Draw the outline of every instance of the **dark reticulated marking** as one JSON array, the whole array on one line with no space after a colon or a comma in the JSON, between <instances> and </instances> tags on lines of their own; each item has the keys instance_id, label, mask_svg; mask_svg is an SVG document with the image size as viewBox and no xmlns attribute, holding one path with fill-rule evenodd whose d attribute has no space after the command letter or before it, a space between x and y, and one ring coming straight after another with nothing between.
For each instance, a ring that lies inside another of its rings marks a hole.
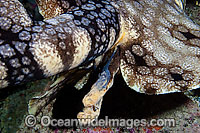
<instances>
[{"instance_id":1,"label":"dark reticulated marking","mask_svg":"<svg viewBox=\"0 0 200 133\"><path fill-rule=\"evenodd\" d=\"M175 81L179 81L184 80L181 74L171 73L171 75L174 80Z\"/></svg>"},{"instance_id":2,"label":"dark reticulated marking","mask_svg":"<svg viewBox=\"0 0 200 133\"><path fill-rule=\"evenodd\" d=\"M10 30L12 29L9 29L6 31L0 28L0 34L2 34L2 36L0 36L0 39L5 41L0 45L2 49L4 45L5 46L8 46L8 48L13 50L13 56L11 56L4 58L5 57L1 54L0 53L0 58L2 62L4 62L7 68L8 68L7 74L8 76L4 79L7 80L10 85L18 84L21 83L33 80L33 76L35 80L36 79L40 79L43 78L43 71L41 70L40 69L37 62L33 59L33 56L29 50L29 42L27 41L23 41L19 39L19 33L21 33L22 32L14 33ZM23 52L22 54L22 45L19 46L21 47L18 47L18 43L19 44L23 44L25 46Z\"/></svg>"},{"instance_id":3,"label":"dark reticulated marking","mask_svg":"<svg viewBox=\"0 0 200 133\"><path fill-rule=\"evenodd\" d=\"M86 0L56 0L58 4L62 9L65 13L77 7L78 6L79 6L86 3L88 1Z\"/></svg>"},{"instance_id":4,"label":"dark reticulated marking","mask_svg":"<svg viewBox=\"0 0 200 133\"><path fill-rule=\"evenodd\" d=\"M189 39L193 39L197 38L197 37L189 32L181 32L189 41Z\"/></svg>"},{"instance_id":5,"label":"dark reticulated marking","mask_svg":"<svg viewBox=\"0 0 200 133\"><path fill-rule=\"evenodd\" d=\"M145 89L145 93L151 95L156 94L157 90L151 87L148 87L151 85L148 85L144 87Z\"/></svg>"},{"instance_id":6,"label":"dark reticulated marking","mask_svg":"<svg viewBox=\"0 0 200 133\"><path fill-rule=\"evenodd\" d=\"M6 29L1 28L0 33L0 40L4 41L1 45L1 52L0 59L5 65L8 70L7 73L8 77L2 80L7 80L11 84L16 84L36 79L40 79L44 77L49 75L47 71L45 75L46 68L45 64L41 64L37 59L35 54L30 49L38 50L39 44L35 44L36 41L38 41L38 36L40 41L45 41L51 43L57 42L59 46L56 46L56 52L58 52L62 59L62 63L71 64L72 59L68 58L73 58L72 56L68 57L65 52L74 54L74 50L73 45L66 45L66 48L64 48L66 44L72 43L71 34L69 36L61 37L58 35L65 35L60 33L60 31L56 31L58 36L56 41L53 41L54 38L56 40L56 34L51 34L51 31L45 31L43 29L50 30L53 25L49 24L45 22L36 22L32 25L28 25L26 29L24 26L18 26L22 28L14 31L13 30L14 23L11 22L10 29L8 26L4 28ZM81 3L77 1L69 2L73 7L73 4L75 8L71 8L65 13L73 15L73 20L77 28L82 28L86 29L89 34L92 41L92 47L84 63L86 64L90 61L101 55L112 46L117 39L119 35L119 26L118 13L112 5L107 1L103 1L99 0L95 1L84 0ZM17 43L23 43L18 47L16 47ZM49 37L50 35L52 40L48 40ZM12 55L7 57L6 54L10 54ZM23 63L28 60L29 63ZM10 18L6 16L3 18ZM47 27L45 28L45 25L51 27ZM42 48L38 51L41 52ZM8 48L10 50L4 50ZM5 23L8 25L9 22ZM60 21L59 24L62 25ZM66 39L61 39L66 37ZM52 73L50 71L50 76ZM63 48L67 50L63 50Z\"/></svg>"},{"instance_id":7,"label":"dark reticulated marking","mask_svg":"<svg viewBox=\"0 0 200 133\"><path fill-rule=\"evenodd\" d=\"M146 62L145 61L142 56L138 56L135 54L133 54L135 59L136 65L139 66L147 66Z\"/></svg>"},{"instance_id":8,"label":"dark reticulated marking","mask_svg":"<svg viewBox=\"0 0 200 133\"><path fill-rule=\"evenodd\" d=\"M143 56L139 56L135 54L132 52L131 53L133 54L135 61L136 65L139 66L148 66L143 58Z\"/></svg>"},{"instance_id":9,"label":"dark reticulated marking","mask_svg":"<svg viewBox=\"0 0 200 133\"><path fill-rule=\"evenodd\" d=\"M111 45L116 41L119 35L120 28L119 26L118 13L114 7L107 1L103 1L99 0L93 1L90 0L85 2L78 6L74 9L68 13L73 15L74 17L74 22L76 25L81 27L87 30L92 40L92 46L90 51L87 57L85 62L83 64L87 63L100 55L102 55L107 49Z\"/></svg>"}]
</instances>

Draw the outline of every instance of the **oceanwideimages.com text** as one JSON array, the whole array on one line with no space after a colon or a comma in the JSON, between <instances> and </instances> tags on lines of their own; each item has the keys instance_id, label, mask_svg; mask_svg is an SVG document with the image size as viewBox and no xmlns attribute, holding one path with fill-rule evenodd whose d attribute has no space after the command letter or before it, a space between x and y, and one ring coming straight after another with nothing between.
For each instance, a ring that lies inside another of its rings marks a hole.
<instances>
[{"instance_id":1,"label":"oceanwideimages.com text","mask_svg":"<svg viewBox=\"0 0 200 133\"><path fill-rule=\"evenodd\" d=\"M145 119L109 119L106 115L104 119L89 120L91 119L52 119L48 116L43 116L38 122L35 117L36 116L30 115L29 115L25 118L25 122L26 126L30 127L34 127L36 124L40 124L44 127L52 126L53 127L75 127L73 126L80 127L102 127L123 127L130 128L139 127L144 126L142 127L153 126L166 126L173 127L176 125L175 120L176 119L153 119L149 120Z\"/></svg>"}]
</instances>

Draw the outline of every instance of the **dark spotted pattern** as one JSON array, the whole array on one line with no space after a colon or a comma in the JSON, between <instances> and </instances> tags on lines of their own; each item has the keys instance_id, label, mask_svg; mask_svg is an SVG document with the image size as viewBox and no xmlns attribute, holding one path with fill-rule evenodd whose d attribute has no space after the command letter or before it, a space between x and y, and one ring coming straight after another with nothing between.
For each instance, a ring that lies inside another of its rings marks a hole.
<instances>
[{"instance_id":1,"label":"dark spotted pattern","mask_svg":"<svg viewBox=\"0 0 200 133\"><path fill-rule=\"evenodd\" d=\"M116 9L107 1L96 0L96 1L90 1L83 0L81 4L76 4L76 8L69 12L67 13L73 14L74 18L74 22L76 25L81 27L87 30L92 40L92 44L91 51L90 51L86 60L90 61L103 54L108 49L109 43L113 44L118 38L120 29L119 24L118 13ZM111 40L113 35L115 40ZM70 5L74 5L73 1ZM84 62L84 64L86 63L88 62Z\"/></svg>"},{"instance_id":2,"label":"dark spotted pattern","mask_svg":"<svg viewBox=\"0 0 200 133\"><path fill-rule=\"evenodd\" d=\"M120 29L118 11L107 1L103 1L99 0L95 1L88 0L62 1L48 1L54 4L52 7L62 8L62 10L58 10L57 14L64 13L63 15L44 21L34 21L33 23L20 3L6 0L0 2L0 10L3 10L0 14L0 71L1 71L0 75L6 75L0 79L0 85L0 86L4 87L8 85L1 85L4 83L12 85L21 83L54 75L63 71L82 65L86 65L93 60L107 51L116 41L119 35ZM85 48L86 44L89 51L84 53L79 47ZM16 17L11 15L15 9ZM39 2L49 2L47 1L36 1L40 4ZM14 8L7 8L8 5ZM52 6L46 6L46 8L50 8ZM55 11L53 15L57 15ZM83 36L83 32L87 34Z\"/></svg>"}]
</instances>

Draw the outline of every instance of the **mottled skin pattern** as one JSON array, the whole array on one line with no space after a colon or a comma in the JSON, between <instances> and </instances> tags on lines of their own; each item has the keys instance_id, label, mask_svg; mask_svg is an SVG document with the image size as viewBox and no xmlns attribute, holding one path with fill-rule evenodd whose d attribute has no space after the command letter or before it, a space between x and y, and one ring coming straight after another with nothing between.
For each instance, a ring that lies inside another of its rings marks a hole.
<instances>
[{"instance_id":1,"label":"mottled skin pattern","mask_svg":"<svg viewBox=\"0 0 200 133\"><path fill-rule=\"evenodd\" d=\"M83 63L87 63L106 52L114 43L119 35L118 15L113 6L112 11L107 18L103 13L107 15L103 10L101 14L105 19L105 23L99 18L96 12L100 12L100 7L96 7L92 4L79 5L76 9L71 10L71 11L51 19L46 20L46 22L38 21L40 22L32 22L21 5L18 1L4 1L2 0L0 4L1 8L1 17L0 22L1 26L0 35L1 43L0 47L1 67L1 80L0 84L1 88L11 84L11 85L21 83L30 80L51 76L66 70L72 69ZM99 2L103 7L107 4ZM95 18L95 22L91 20ZM24 11L23 15L22 12L20 10ZM88 7L90 5L94 6Z\"/></svg>"},{"instance_id":2,"label":"mottled skin pattern","mask_svg":"<svg viewBox=\"0 0 200 133\"><path fill-rule=\"evenodd\" d=\"M105 94L112 85L115 74L120 71L124 79L128 86L138 92L150 94L163 94L173 92L179 92L199 88L200 84L200 27L187 17L174 0L107 0L103 1L99 0L94 1L80 0L66 1L68 0L37 1L41 13L44 17L45 21L34 22L30 19L22 5L16 0L0 0L0 58L0 88L17 84L31 80L48 77L81 66L89 64L98 57L106 55L108 59L100 74L96 83L91 87L91 91L84 97L83 102L85 107L83 111L78 114L78 118L86 118L89 114L91 119L99 116L102 99Z\"/></svg>"}]
</instances>

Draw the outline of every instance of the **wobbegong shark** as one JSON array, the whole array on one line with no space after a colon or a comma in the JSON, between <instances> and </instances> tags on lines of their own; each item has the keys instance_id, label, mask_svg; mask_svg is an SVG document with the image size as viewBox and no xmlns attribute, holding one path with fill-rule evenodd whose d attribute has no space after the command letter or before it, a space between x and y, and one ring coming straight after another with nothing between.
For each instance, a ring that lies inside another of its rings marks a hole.
<instances>
[{"instance_id":1,"label":"wobbegong shark","mask_svg":"<svg viewBox=\"0 0 200 133\"><path fill-rule=\"evenodd\" d=\"M79 119L89 117L93 119L99 117L101 105L104 96L114 83L114 78L116 74L121 74L124 80L129 87L137 92L149 94L163 94L175 92L183 92L189 90L200 88L200 26L193 22L184 12L184 2L177 0L79 0L36 0L41 14L45 19L41 21L32 20L32 19L23 6L18 0L0 0L0 88L2 88L48 77L72 70L86 67L91 68L91 63L96 62L96 66L105 59L106 60L98 75L98 79L91 87L91 89L83 99L84 109L76 115Z\"/></svg>"}]
</instances>

